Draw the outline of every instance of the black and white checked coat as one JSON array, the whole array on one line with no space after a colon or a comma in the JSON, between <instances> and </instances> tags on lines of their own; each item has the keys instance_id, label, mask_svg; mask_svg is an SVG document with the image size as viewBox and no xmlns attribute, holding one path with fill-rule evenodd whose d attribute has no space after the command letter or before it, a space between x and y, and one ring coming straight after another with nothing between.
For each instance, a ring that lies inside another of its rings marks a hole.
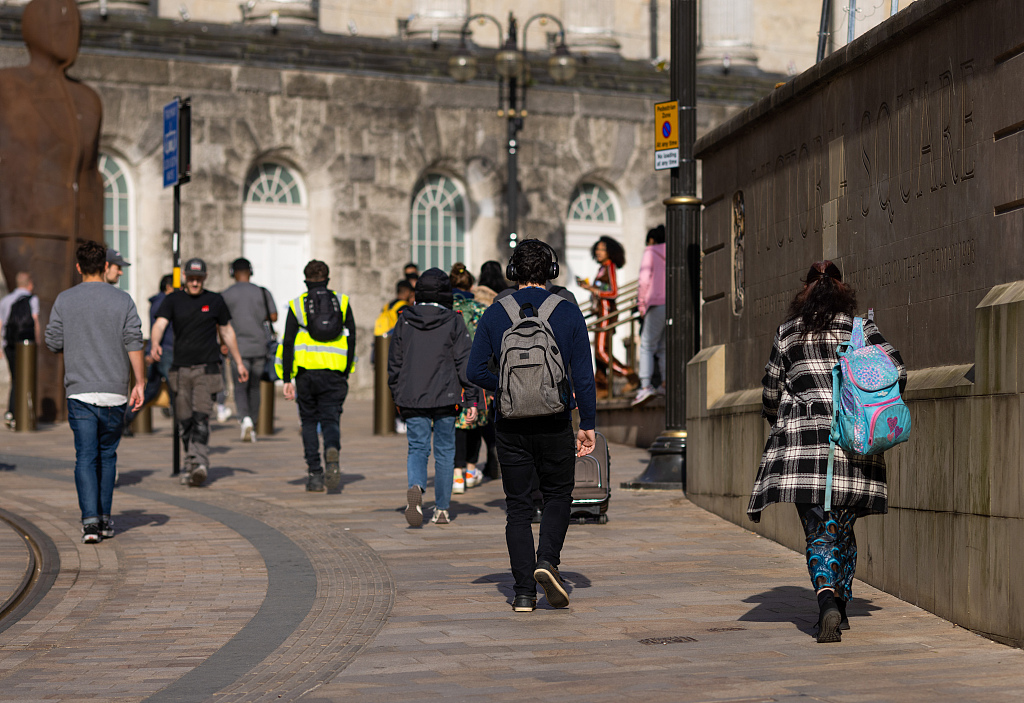
<instances>
[{"instance_id":1,"label":"black and white checked coat","mask_svg":"<svg viewBox=\"0 0 1024 703\"><path fill-rule=\"evenodd\" d=\"M832 369L838 359L837 346L848 341L852 333L853 317L838 313L829 330L812 334L806 333L799 318L785 322L778 328L763 379L763 415L771 426L748 508L748 516L757 523L763 509L773 503L781 502L823 505L832 415ZM832 505L854 508L861 515L887 512L886 466L882 455L867 456L849 453L837 446L834 459ZM882 336L874 322L865 321L866 344L881 345L899 368L901 392L906 382L906 371L900 355Z\"/></svg>"}]
</instances>

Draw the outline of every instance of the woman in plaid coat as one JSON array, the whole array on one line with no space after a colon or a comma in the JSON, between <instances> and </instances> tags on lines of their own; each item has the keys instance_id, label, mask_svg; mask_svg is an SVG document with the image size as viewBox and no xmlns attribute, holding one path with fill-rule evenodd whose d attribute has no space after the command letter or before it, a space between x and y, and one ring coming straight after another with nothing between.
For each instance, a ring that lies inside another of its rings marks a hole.
<instances>
[{"instance_id":1,"label":"woman in plaid coat","mask_svg":"<svg viewBox=\"0 0 1024 703\"><path fill-rule=\"evenodd\" d=\"M808 569L820 603L818 642L840 641L840 628L849 629L846 611L856 564L855 519L866 515L887 512L886 468L883 456L850 454L836 445L833 470L832 511L823 510L832 412L832 368L838 362L837 346L850 340L857 300L853 289L842 282L842 274L832 261L821 261L811 266L802 289L792 301L786 321L779 326L765 370L762 413L771 427L748 508L748 516L757 523L764 508L776 502L795 503L806 534ZM900 354L885 340L872 320L863 325L867 344L880 345L899 368L901 392L906 384L906 373Z\"/></svg>"}]
</instances>

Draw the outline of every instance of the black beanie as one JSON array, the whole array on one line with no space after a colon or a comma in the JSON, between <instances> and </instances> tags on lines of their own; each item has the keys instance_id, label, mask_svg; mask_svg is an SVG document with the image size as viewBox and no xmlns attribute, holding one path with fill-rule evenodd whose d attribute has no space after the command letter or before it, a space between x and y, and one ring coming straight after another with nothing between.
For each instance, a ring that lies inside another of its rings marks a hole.
<instances>
[{"instance_id":1,"label":"black beanie","mask_svg":"<svg viewBox=\"0 0 1024 703\"><path fill-rule=\"evenodd\" d=\"M453 303L453 297L449 275L440 269L435 267L422 272L415 286L415 297L416 303L439 303L451 309Z\"/></svg>"}]
</instances>

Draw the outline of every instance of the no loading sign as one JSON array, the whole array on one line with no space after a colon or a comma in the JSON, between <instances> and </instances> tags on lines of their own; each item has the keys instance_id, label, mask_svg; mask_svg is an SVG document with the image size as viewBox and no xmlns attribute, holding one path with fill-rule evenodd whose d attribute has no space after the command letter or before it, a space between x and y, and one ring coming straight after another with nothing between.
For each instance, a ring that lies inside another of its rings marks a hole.
<instances>
[{"instance_id":1,"label":"no loading sign","mask_svg":"<svg viewBox=\"0 0 1024 703\"><path fill-rule=\"evenodd\" d=\"M678 114L678 105L676 101L655 104L655 169L659 170L678 167L679 163Z\"/></svg>"}]
</instances>

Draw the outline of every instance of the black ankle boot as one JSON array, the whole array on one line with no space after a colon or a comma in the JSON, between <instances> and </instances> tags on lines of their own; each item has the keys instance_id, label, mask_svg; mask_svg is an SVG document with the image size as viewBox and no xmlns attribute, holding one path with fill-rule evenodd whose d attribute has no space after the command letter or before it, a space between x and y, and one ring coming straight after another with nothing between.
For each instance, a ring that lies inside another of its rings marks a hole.
<instances>
[{"instance_id":1,"label":"black ankle boot","mask_svg":"<svg viewBox=\"0 0 1024 703\"><path fill-rule=\"evenodd\" d=\"M840 630L850 630L850 625L847 614L847 600L838 597L834 599L841 616L840 626Z\"/></svg>"},{"instance_id":2,"label":"black ankle boot","mask_svg":"<svg viewBox=\"0 0 1024 703\"><path fill-rule=\"evenodd\" d=\"M817 642L822 643L841 642L840 625L841 615L832 591L824 590L816 594L819 606L819 614Z\"/></svg>"}]
</instances>

